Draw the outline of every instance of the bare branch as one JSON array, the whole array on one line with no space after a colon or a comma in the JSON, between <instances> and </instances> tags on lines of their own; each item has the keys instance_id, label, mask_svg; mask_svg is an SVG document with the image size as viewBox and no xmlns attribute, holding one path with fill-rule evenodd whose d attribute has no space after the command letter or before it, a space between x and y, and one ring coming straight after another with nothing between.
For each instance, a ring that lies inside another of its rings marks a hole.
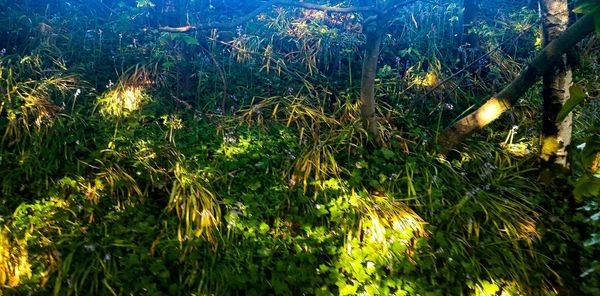
<instances>
[{"instance_id":1,"label":"bare branch","mask_svg":"<svg viewBox=\"0 0 600 296\"><path fill-rule=\"evenodd\" d=\"M232 22L228 23L221 23L217 22L213 23L199 24L194 26L174 27L160 27L159 29L163 31L170 32L184 32L216 28L227 29L235 28L240 25L250 20L255 17L263 11L267 9L276 4L280 0L273 0L263 4L255 9L251 12L243 16Z\"/></svg>"},{"instance_id":2,"label":"bare branch","mask_svg":"<svg viewBox=\"0 0 600 296\"><path fill-rule=\"evenodd\" d=\"M279 0L277 4L285 6L291 6L303 8L312 10L316 10L329 12L350 13L362 13L369 12L381 15L382 11L381 11L372 6L356 7L348 7L330 6L310 3L294 1L284 0Z\"/></svg>"},{"instance_id":3,"label":"bare branch","mask_svg":"<svg viewBox=\"0 0 600 296\"><path fill-rule=\"evenodd\" d=\"M318 4L285 0L271 0L261 5L249 13L231 22L227 23L215 22L195 25L191 25L180 27L173 27L165 26L158 28L162 31L171 32L184 32L217 28L220 29L232 29L252 19L262 12L276 5L298 7L313 10L344 13L366 13L370 12L378 15L383 12L371 6L355 7L348 7L330 6Z\"/></svg>"},{"instance_id":4,"label":"bare branch","mask_svg":"<svg viewBox=\"0 0 600 296\"><path fill-rule=\"evenodd\" d=\"M176 27L162 26L158 28L162 31L177 33L179 33L197 30L199 28L196 26L188 26Z\"/></svg>"}]
</instances>

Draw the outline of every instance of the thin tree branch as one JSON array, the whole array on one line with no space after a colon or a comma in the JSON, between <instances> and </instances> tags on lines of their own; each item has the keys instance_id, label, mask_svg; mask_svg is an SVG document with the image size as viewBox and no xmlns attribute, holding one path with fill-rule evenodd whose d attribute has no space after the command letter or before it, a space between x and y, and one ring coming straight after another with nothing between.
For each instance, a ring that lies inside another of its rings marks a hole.
<instances>
[{"instance_id":1,"label":"thin tree branch","mask_svg":"<svg viewBox=\"0 0 600 296\"><path fill-rule=\"evenodd\" d=\"M291 6L303 8L312 10L316 10L329 12L350 13L355 13L359 12L362 13L369 12L378 14L382 14L383 12L376 8L372 6L355 7L353 6L349 7L329 6L325 5L302 2L293 1L285 0L279 0L277 4L285 6Z\"/></svg>"},{"instance_id":2,"label":"thin tree branch","mask_svg":"<svg viewBox=\"0 0 600 296\"><path fill-rule=\"evenodd\" d=\"M334 6L330 6L318 4L285 0L271 0L261 5L246 15L240 17L234 21L226 23L218 22L210 22L202 24L184 26L180 27L163 26L158 28L162 31L171 32L184 32L217 28L220 29L232 29L248 21L257 16L257 15L275 5L298 7L313 10L317 10L330 12L349 13L357 13L355 12L365 13L370 12L378 15L383 12L371 6L344 7Z\"/></svg>"}]
</instances>

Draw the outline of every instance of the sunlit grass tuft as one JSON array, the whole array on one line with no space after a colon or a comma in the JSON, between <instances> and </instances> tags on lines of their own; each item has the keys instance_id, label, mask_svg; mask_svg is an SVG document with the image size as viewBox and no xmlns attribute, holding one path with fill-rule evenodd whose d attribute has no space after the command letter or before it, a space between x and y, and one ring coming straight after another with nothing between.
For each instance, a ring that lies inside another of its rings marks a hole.
<instances>
[{"instance_id":1,"label":"sunlit grass tuft","mask_svg":"<svg viewBox=\"0 0 600 296\"><path fill-rule=\"evenodd\" d=\"M102 114L118 117L127 116L133 112L139 110L144 103L149 99L143 88L123 85L111 90L102 97L97 100L100 105Z\"/></svg>"},{"instance_id":2,"label":"sunlit grass tuft","mask_svg":"<svg viewBox=\"0 0 600 296\"><path fill-rule=\"evenodd\" d=\"M354 198L351 199L351 203L356 203L357 210L360 216L361 232L365 240L382 244L386 250L388 245L398 240L407 245L412 238L426 236L427 232L423 226L427 223L404 202L396 200L382 193L361 196L354 194Z\"/></svg>"},{"instance_id":3,"label":"sunlit grass tuft","mask_svg":"<svg viewBox=\"0 0 600 296\"><path fill-rule=\"evenodd\" d=\"M191 171L181 163L177 162L172 169L174 177L173 184L170 193L168 208L171 211L175 211L181 223L178 233L178 239L182 242L193 238L202 236L210 242L215 243L217 238L215 234L221 222L220 208L218 202L216 194L209 189L208 182L203 176L201 171Z\"/></svg>"},{"instance_id":4,"label":"sunlit grass tuft","mask_svg":"<svg viewBox=\"0 0 600 296\"><path fill-rule=\"evenodd\" d=\"M24 278L30 278L32 274L31 266L25 241L16 239L11 239L9 232L5 229L0 229L0 286L5 285L13 288L18 286Z\"/></svg>"},{"instance_id":5,"label":"sunlit grass tuft","mask_svg":"<svg viewBox=\"0 0 600 296\"><path fill-rule=\"evenodd\" d=\"M53 100L57 97L64 97L70 91L76 88L76 77L72 75L66 75L63 68L62 61L54 60L53 65L56 69L51 71L44 69L44 64L40 56L25 56L17 61L9 58L2 58L0 64L0 114L7 119L7 122L2 140L11 143L15 143L21 140L24 135L30 135L33 127L38 132L44 127L50 126L58 114L62 112L64 107L57 106Z\"/></svg>"},{"instance_id":6,"label":"sunlit grass tuft","mask_svg":"<svg viewBox=\"0 0 600 296\"><path fill-rule=\"evenodd\" d=\"M126 117L138 110L146 103L152 100L148 92L148 88L154 84L153 78L157 71L155 67L140 65L136 65L124 73L119 79L115 86L108 90L103 96L99 97L97 102L100 108L101 113L106 116L121 117Z\"/></svg>"}]
</instances>

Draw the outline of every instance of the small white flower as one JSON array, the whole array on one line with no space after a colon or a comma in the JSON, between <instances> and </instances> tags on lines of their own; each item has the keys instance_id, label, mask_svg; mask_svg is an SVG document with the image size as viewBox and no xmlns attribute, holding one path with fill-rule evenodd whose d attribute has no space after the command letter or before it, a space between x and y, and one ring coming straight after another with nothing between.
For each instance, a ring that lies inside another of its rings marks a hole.
<instances>
[{"instance_id":1,"label":"small white flower","mask_svg":"<svg viewBox=\"0 0 600 296\"><path fill-rule=\"evenodd\" d=\"M235 138L237 137L227 135L227 136L224 137L223 140L224 143L235 143L237 139Z\"/></svg>"},{"instance_id":2,"label":"small white flower","mask_svg":"<svg viewBox=\"0 0 600 296\"><path fill-rule=\"evenodd\" d=\"M582 144L576 146L576 147L578 150L582 150L586 147L586 143L582 143Z\"/></svg>"},{"instance_id":3,"label":"small white flower","mask_svg":"<svg viewBox=\"0 0 600 296\"><path fill-rule=\"evenodd\" d=\"M234 221L229 221L227 225L227 229L230 229L236 226L236 222Z\"/></svg>"},{"instance_id":4,"label":"small white flower","mask_svg":"<svg viewBox=\"0 0 600 296\"><path fill-rule=\"evenodd\" d=\"M322 206L321 204L316 204L316 209L319 210L323 207Z\"/></svg>"}]
</instances>

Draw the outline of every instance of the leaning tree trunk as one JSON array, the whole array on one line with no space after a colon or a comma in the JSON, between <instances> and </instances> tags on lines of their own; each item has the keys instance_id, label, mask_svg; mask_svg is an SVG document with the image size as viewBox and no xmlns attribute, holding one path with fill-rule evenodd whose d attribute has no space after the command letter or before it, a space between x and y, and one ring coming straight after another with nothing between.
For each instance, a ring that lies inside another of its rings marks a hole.
<instances>
[{"instance_id":1,"label":"leaning tree trunk","mask_svg":"<svg viewBox=\"0 0 600 296\"><path fill-rule=\"evenodd\" d=\"M443 131L437 139L437 143L441 145L444 153L452 149L468 136L472 133L486 126L495 120L503 113L507 110L534 84L541 75L552 69L556 62L560 60L564 53L565 53L594 30L594 15L589 14L584 16L558 37L545 46L524 69L512 82L501 91L487 101L479 108L475 111L464 117Z\"/></svg>"},{"instance_id":2,"label":"leaning tree trunk","mask_svg":"<svg viewBox=\"0 0 600 296\"><path fill-rule=\"evenodd\" d=\"M374 136L375 142L379 143L381 140L376 113L375 88L375 80L378 67L378 61L380 49L383 37L383 31L377 23L373 23L365 28L365 34L366 38L365 45L365 50L362 68L361 79L361 117L364 128Z\"/></svg>"},{"instance_id":3,"label":"leaning tree trunk","mask_svg":"<svg viewBox=\"0 0 600 296\"><path fill-rule=\"evenodd\" d=\"M557 116L564 104L570 97L569 88L572 82L572 73L570 65L567 59L567 54L564 54L556 61L554 69L545 73L543 77L543 86L542 90L543 104L543 115L541 139L541 150L540 157L542 161L542 166L546 168L554 167L565 170L569 169L568 156L568 150L571 142L572 130L572 114L570 114L560 122L556 122ZM542 30L545 44L554 40L567 29L569 21L569 12L567 0L542 0L540 5L542 14Z\"/></svg>"}]
</instances>

